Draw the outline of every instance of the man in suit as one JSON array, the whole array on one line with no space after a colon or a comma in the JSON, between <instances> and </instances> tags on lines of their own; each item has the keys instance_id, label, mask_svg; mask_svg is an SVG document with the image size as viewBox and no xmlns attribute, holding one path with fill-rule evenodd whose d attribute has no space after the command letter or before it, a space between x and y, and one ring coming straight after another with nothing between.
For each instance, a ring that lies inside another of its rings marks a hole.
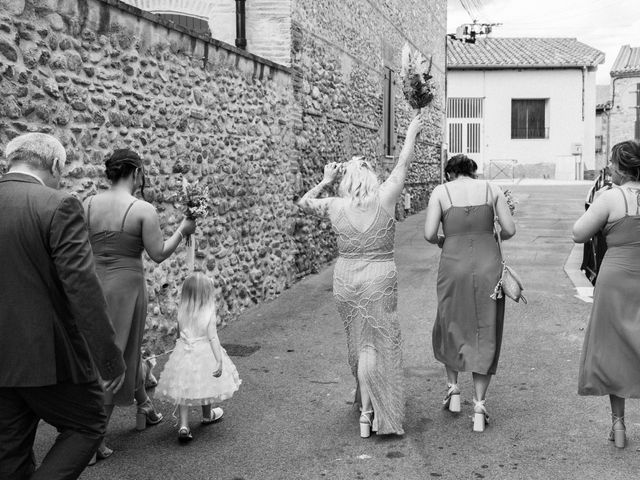
<instances>
[{"instance_id":1,"label":"man in suit","mask_svg":"<svg viewBox=\"0 0 640 480\"><path fill-rule=\"evenodd\" d=\"M76 479L93 456L105 432L104 389L119 389L125 368L121 353L114 341L114 332L108 316L105 299L95 270L81 203L71 195L58 191L61 171L66 160L66 153L60 142L51 135L31 133L15 138L6 145L5 155L10 169L0 180L0 478L4 480L23 479ZM36 471L32 448L39 419L56 427L60 433L40 466Z\"/></svg>"}]
</instances>

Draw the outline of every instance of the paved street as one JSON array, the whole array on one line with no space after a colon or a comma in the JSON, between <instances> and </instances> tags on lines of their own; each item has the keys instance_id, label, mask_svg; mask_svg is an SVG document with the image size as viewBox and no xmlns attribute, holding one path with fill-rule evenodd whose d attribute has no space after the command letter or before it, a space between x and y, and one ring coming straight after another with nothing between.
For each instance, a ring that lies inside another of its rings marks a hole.
<instances>
[{"instance_id":1,"label":"paved street","mask_svg":"<svg viewBox=\"0 0 640 480\"><path fill-rule=\"evenodd\" d=\"M629 402L627 417L629 444L625 450L617 450L605 439L609 427L607 398L577 396L577 372L580 348L590 306L575 297L575 289L562 268L573 246L570 236L571 225L581 212L588 186L513 186L514 193L520 201L517 214L518 234L504 245L509 262L524 279L529 305L508 303L502 354L498 372L489 390L487 404L492 423L483 435L471 432L471 374L461 374L463 412L456 416L440 408L445 386L444 368L434 360L431 347L431 332L436 306L435 279L440 251L423 240L423 214L415 215L399 225L396 248L400 277L399 307L404 339L407 404L406 434L402 437L359 439L357 412L352 409L354 382L347 365L343 329L332 302L332 268L307 278L275 300L244 313L240 319L219 332L222 343L230 345L229 352L250 353L232 345L260 347L252 355L232 357L243 380L240 392L225 404L225 418L217 424L201 428L193 419L194 442L184 447L177 443L171 404L158 404L167 421L141 433L135 432L135 408L117 409L107 441L116 451L113 457L85 471L84 479L326 479L478 479L636 479L640 470L640 413L636 402ZM42 427L35 445L39 459L55 437L51 427Z\"/></svg>"}]
</instances>

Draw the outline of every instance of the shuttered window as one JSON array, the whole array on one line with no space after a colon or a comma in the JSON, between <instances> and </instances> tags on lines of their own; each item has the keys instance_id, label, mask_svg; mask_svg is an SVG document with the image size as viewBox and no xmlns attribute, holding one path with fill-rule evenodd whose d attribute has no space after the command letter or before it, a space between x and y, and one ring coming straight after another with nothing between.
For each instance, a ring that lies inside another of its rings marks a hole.
<instances>
[{"instance_id":1,"label":"shuttered window","mask_svg":"<svg viewBox=\"0 0 640 480\"><path fill-rule=\"evenodd\" d=\"M545 124L547 99L512 99L511 134L511 139L541 139L548 138L548 128Z\"/></svg>"},{"instance_id":2,"label":"shuttered window","mask_svg":"<svg viewBox=\"0 0 640 480\"><path fill-rule=\"evenodd\" d=\"M395 76L393 70L386 66L384 68L383 95L383 147L384 155L389 156L394 156L396 147L395 122L395 101L394 94Z\"/></svg>"}]
</instances>

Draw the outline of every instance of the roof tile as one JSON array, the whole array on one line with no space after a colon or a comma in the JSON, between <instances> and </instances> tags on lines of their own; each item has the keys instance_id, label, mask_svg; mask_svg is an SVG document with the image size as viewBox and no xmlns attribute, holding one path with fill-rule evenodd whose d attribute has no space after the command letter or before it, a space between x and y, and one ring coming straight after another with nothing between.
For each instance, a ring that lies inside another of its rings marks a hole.
<instances>
[{"instance_id":1,"label":"roof tile","mask_svg":"<svg viewBox=\"0 0 640 480\"><path fill-rule=\"evenodd\" d=\"M447 67L451 69L481 68L541 68L593 67L604 62L604 53L572 38L513 38L486 37L477 39L475 43L466 43L448 38Z\"/></svg>"},{"instance_id":2,"label":"roof tile","mask_svg":"<svg viewBox=\"0 0 640 480\"><path fill-rule=\"evenodd\" d=\"M631 47L628 45L621 46L621 48L609 74L613 77L624 76L640 76L640 47Z\"/></svg>"}]
</instances>

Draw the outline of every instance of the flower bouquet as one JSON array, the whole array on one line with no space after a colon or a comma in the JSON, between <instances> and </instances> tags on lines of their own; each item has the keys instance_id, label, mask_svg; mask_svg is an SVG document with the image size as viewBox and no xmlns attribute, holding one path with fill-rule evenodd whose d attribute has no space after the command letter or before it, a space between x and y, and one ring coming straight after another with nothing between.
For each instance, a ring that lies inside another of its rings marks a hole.
<instances>
[{"instance_id":1,"label":"flower bouquet","mask_svg":"<svg viewBox=\"0 0 640 480\"><path fill-rule=\"evenodd\" d=\"M515 197L510 189L503 189L503 192L508 206L510 210L511 215L513 216L514 215L516 210L516 206L519 202L518 201Z\"/></svg>"},{"instance_id":2,"label":"flower bouquet","mask_svg":"<svg viewBox=\"0 0 640 480\"><path fill-rule=\"evenodd\" d=\"M400 74L404 96L412 108L419 109L428 105L434 99L434 87L431 81L430 68L431 70L432 59L427 61L421 53L412 50L409 44L405 44L402 50L402 62Z\"/></svg>"},{"instance_id":3,"label":"flower bouquet","mask_svg":"<svg viewBox=\"0 0 640 480\"><path fill-rule=\"evenodd\" d=\"M185 210L185 215L188 219L195 220L205 216L208 212L209 206L209 193L207 187L202 187L197 184L190 184L183 178L182 193L179 200ZM187 255L187 264L192 270L195 263L195 245L189 234L186 238L186 244L188 248Z\"/></svg>"}]
</instances>

